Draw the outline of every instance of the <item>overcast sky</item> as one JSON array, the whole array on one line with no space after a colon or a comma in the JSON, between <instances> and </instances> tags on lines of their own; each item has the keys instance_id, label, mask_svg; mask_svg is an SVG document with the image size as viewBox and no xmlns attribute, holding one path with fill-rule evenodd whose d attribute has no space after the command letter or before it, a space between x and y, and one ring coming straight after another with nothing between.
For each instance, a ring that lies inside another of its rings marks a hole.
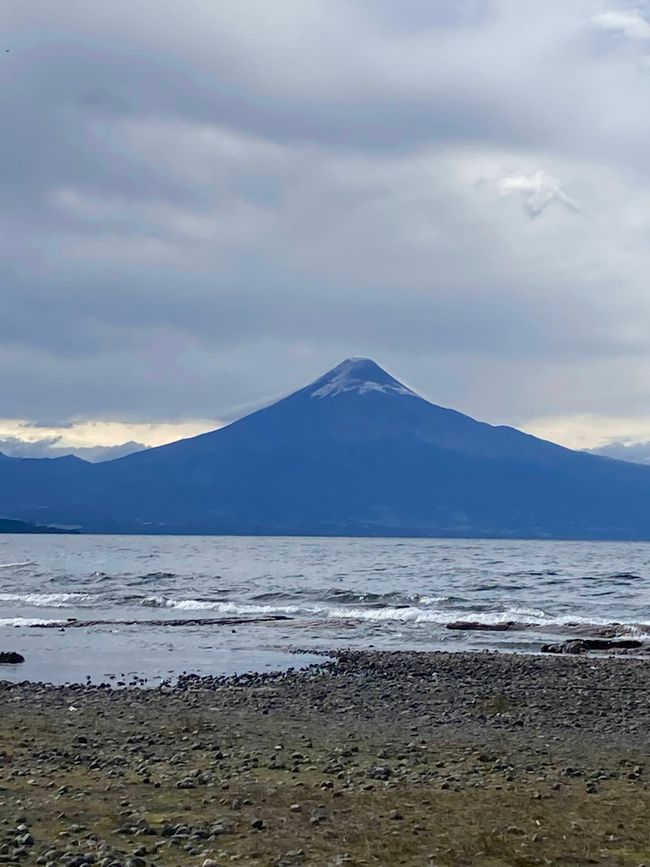
<instances>
[{"instance_id":1,"label":"overcast sky","mask_svg":"<svg viewBox=\"0 0 650 867\"><path fill-rule=\"evenodd\" d=\"M141 0L4 0L0 7L0 303L0 437L90 446L167 440L206 429L262 399L297 388L349 355L368 355L429 398L491 422L508 423L578 447L650 440L650 7L610 0Z\"/></svg>"}]
</instances>

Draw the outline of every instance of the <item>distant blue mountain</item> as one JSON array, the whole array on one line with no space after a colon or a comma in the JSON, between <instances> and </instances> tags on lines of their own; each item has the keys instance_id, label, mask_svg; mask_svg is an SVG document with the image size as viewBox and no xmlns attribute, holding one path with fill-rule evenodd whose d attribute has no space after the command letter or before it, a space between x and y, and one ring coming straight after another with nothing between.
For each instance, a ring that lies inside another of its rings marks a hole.
<instances>
[{"instance_id":1,"label":"distant blue mountain","mask_svg":"<svg viewBox=\"0 0 650 867\"><path fill-rule=\"evenodd\" d=\"M426 401L369 359L348 359L305 388L216 431L100 464L90 464L75 458L43 459L4 459L0 461L0 515L41 523L76 524L86 531L102 532L448 536L619 539L650 539L650 468L569 450L508 427L492 426Z\"/></svg>"}]
</instances>

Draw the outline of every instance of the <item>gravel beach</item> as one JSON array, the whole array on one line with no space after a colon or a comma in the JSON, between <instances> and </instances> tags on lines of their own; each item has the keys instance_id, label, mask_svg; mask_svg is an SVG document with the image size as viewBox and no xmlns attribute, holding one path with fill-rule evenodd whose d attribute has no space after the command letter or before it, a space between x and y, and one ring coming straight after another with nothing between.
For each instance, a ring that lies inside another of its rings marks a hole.
<instances>
[{"instance_id":1,"label":"gravel beach","mask_svg":"<svg viewBox=\"0 0 650 867\"><path fill-rule=\"evenodd\" d=\"M650 806L648 754L650 663L639 659L471 653L340 652L330 663L278 675L253 675L223 679L182 677L176 686L150 690L49 686L0 682L0 860L1 864L136 867L148 865L387 865L650 865Z\"/></svg>"}]
</instances>

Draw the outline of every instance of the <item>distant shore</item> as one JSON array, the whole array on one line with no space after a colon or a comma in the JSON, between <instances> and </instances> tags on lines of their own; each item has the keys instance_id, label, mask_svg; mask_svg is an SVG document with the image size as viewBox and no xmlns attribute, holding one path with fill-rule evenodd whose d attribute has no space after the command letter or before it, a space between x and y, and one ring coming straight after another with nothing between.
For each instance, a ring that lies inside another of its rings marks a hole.
<instances>
[{"instance_id":1,"label":"distant shore","mask_svg":"<svg viewBox=\"0 0 650 867\"><path fill-rule=\"evenodd\" d=\"M15 534L19 535L26 534L37 534L78 535L80 531L74 528L65 528L53 526L36 524L31 522L4 518L0 518L0 534Z\"/></svg>"},{"instance_id":2,"label":"distant shore","mask_svg":"<svg viewBox=\"0 0 650 867\"><path fill-rule=\"evenodd\" d=\"M503 653L422 653L340 652L331 663L279 675L248 675L237 678L181 678L173 689L127 690L0 683L0 714L4 733L0 749L0 863L63 863L113 865L220 865L236 862L253 865L417 865L642 864L650 859L647 819L650 809L647 731L650 727L650 664L640 659L518 655Z\"/></svg>"}]
</instances>

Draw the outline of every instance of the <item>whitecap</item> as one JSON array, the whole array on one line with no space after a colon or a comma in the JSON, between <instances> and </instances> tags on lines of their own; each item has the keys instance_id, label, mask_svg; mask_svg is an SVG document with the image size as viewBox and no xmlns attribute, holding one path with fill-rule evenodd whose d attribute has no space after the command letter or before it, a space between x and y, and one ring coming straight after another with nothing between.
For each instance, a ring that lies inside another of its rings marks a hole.
<instances>
[{"instance_id":1,"label":"whitecap","mask_svg":"<svg viewBox=\"0 0 650 867\"><path fill-rule=\"evenodd\" d=\"M61 620L28 618L22 617L17 617L15 618L0 618L0 627L37 627L39 626L55 624L64 626L67 621Z\"/></svg>"},{"instance_id":2,"label":"whitecap","mask_svg":"<svg viewBox=\"0 0 650 867\"><path fill-rule=\"evenodd\" d=\"M305 610L297 606L252 605L252 604L189 599L176 600L161 596L144 598L140 604L149 607L162 607L176 610L189 611L208 611L226 614L242 615L279 614L295 614Z\"/></svg>"},{"instance_id":3,"label":"whitecap","mask_svg":"<svg viewBox=\"0 0 650 867\"><path fill-rule=\"evenodd\" d=\"M0 604L25 605L35 607L60 608L94 604L98 602L100 598L91 594L77 593L52 593L48 594L36 593L21 594L11 593L0 593Z\"/></svg>"}]
</instances>

